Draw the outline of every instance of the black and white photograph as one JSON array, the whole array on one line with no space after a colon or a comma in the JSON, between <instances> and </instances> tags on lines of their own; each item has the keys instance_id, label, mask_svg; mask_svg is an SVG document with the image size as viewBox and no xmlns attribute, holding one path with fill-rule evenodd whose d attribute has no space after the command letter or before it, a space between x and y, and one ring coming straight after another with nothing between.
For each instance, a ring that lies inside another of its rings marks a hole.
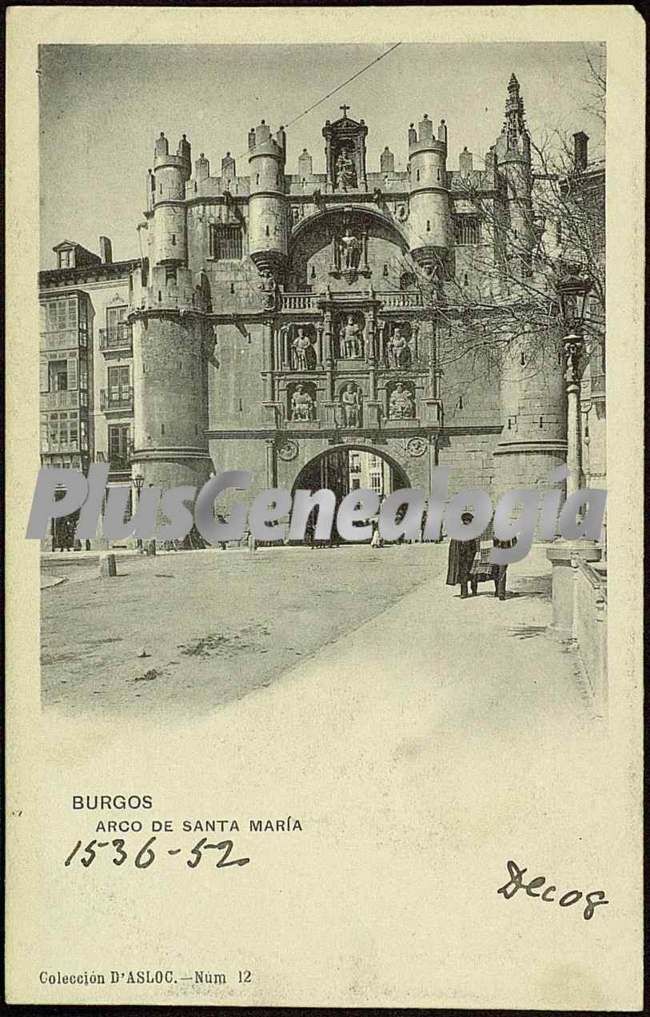
<instances>
[{"instance_id":1,"label":"black and white photograph","mask_svg":"<svg viewBox=\"0 0 650 1017\"><path fill-rule=\"evenodd\" d=\"M640 1000L640 625L630 523L642 471L642 391L627 379L642 375L642 190L643 24L631 9L590 8L581 32L569 6L530 9L446 8L206 9L118 8L58 10L60 22L34 10L13 21L14 64L26 82L27 184L16 161L20 131L13 125L7 164L20 232L34 247L34 271L8 299L21 368L9 377L10 446L21 481L15 528L26 571L10 564L14 739L15 779L10 791L9 1001L68 1004L364 1006L634 1010ZM19 902L48 883L28 919ZM49 842L32 857L36 830Z\"/></svg>"},{"instance_id":2,"label":"black and white photograph","mask_svg":"<svg viewBox=\"0 0 650 1017\"><path fill-rule=\"evenodd\" d=\"M198 487L225 470L249 470L254 489L331 490L339 501L358 488L386 496L411 487L430 496L437 466L449 469L449 494L480 487L495 501L510 489L554 490L553 470L566 463L573 487L606 488L605 154L606 48L603 44L530 45L472 45L204 47L42 47L41 58L40 446L43 465L81 470L107 463L106 495L121 487L125 519L135 516L146 488ZM371 623L385 612L408 621L418 600L433 612L408 641L428 673L431 648L446 643L439 661L461 687L479 641L486 674L474 705L499 699L516 674L528 709L575 713L578 724L606 711L607 544L605 522L595 541L539 541L517 567L489 565L492 535L453 545L422 524L415 539L345 541L335 529L319 537L313 512L303 540L259 541L247 533L211 546L194 527L181 542L139 538L74 540L78 512L53 520L42 548L42 704L63 711L212 710L277 681L324 646L366 632L368 654L404 656L403 644L382 640ZM319 90L325 95L304 112L287 117ZM194 76L205 81L210 94L196 95ZM247 82L243 97L229 87L240 77ZM101 107L123 111L107 121Z\"/></svg>"}]
</instances>

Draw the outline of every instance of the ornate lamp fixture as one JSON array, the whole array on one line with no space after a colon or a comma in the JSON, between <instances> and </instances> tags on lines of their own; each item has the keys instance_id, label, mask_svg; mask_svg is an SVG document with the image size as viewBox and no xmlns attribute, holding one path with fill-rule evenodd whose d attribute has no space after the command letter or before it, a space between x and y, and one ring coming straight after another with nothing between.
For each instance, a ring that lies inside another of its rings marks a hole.
<instances>
[{"instance_id":1,"label":"ornate lamp fixture","mask_svg":"<svg viewBox=\"0 0 650 1017\"><path fill-rule=\"evenodd\" d=\"M569 476L567 480L567 496L580 486L581 470L580 399L580 384L585 343L583 329L587 298L592 288L592 281L581 271L579 266L566 266L557 284L557 289L565 331L562 342L565 364L565 375L567 402L567 465L569 469Z\"/></svg>"},{"instance_id":2,"label":"ornate lamp fixture","mask_svg":"<svg viewBox=\"0 0 650 1017\"><path fill-rule=\"evenodd\" d=\"M567 266L557 282L557 290L559 298L562 317L567 334L578 339L582 338L587 299L592 289L591 279L577 266Z\"/></svg>"}]
</instances>

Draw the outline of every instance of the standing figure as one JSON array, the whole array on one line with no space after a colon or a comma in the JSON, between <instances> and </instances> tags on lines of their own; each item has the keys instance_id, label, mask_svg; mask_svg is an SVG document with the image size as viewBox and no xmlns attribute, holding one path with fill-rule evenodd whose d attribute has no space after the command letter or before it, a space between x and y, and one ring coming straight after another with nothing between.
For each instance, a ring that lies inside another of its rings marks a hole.
<instances>
[{"instance_id":1,"label":"standing figure","mask_svg":"<svg viewBox=\"0 0 650 1017\"><path fill-rule=\"evenodd\" d=\"M295 370L303 371L313 369L314 363L314 352L310 338L304 332L303 327L298 327L297 334L291 343L291 347L293 355L293 366Z\"/></svg>"},{"instance_id":2,"label":"standing figure","mask_svg":"<svg viewBox=\"0 0 650 1017\"><path fill-rule=\"evenodd\" d=\"M410 365L410 352L408 339L402 335L400 328L396 327L388 343L388 357L389 367L396 368L408 368Z\"/></svg>"},{"instance_id":3,"label":"standing figure","mask_svg":"<svg viewBox=\"0 0 650 1017\"><path fill-rule=\"evenodd\" d=\"M465 541L451 539L449 548L448 565L446 584L451 586L460 584L461 590L460 596L464 600L468 595L468 585L471 581L471 591L473 596L477 594L478 580L471 576L472 566L476 555L480 550L480 538L472 538ZM474 517L471 512L463 512L460 520L466 525L472 522Z\"/></svg>"},{"instance_id":4,"label":"standing figure","mask_svg":"<svg viewBox=\"0 0 650 1017\"><path fill-rule=\"evenodd\" d=\"M351 382L345 386L341 395L341 403L343 411L343 424L347 427L356 427L360 426L360 401L359 394L353 382Z\"/></svg>"},{"instance_id":5,"label":"standing figure","mask_svg":"<svg viewBox=\"0 0 650 1017\"><path fill-rule=\"evenodd\" d=\"M312 417L313 399L309 392L305 391L302 384L299 384L292 396L291 403L291 421L309 421Z\"/></svg>"},{"instance_id":6,"label":"standing figure","mask_svg":"<svg viewBox=\"0 0 650 1017\"><path fill-rule=\"evenodd\" d=\"M341 337L342 357L349 359L355 359L362 356L362 348L361 329L359 325L354 323L354 318L350 315L345 326L341 329Z\"/></svg>"},{"instance_id":7,"label":"standing figure","mask_svg":"<svg viewBox=\"0 0 650 1017\"><path fill-rule=\"evenodd\" d=\"M340 246L343 257L343 268L347 270L353 270L357 268L359 259L360 249L360 244L357 238L350 233L348 228L345 234L340 240Z\"/></svg>"}]
</instances>

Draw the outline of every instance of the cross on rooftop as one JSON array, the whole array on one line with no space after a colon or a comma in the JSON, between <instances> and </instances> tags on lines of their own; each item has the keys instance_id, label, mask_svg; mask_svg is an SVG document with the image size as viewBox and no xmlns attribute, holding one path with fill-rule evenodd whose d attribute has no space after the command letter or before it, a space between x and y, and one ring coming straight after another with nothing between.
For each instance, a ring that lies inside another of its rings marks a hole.
<instances>
[{"instance_id":1,"label":"cross on rooftop","mask_svg":"<svg viewBox=\"0 0 650 1017\"><path fill-rule=\"evenodd\" d=\"M350 106L345 104L344 104L340 106L340 108L343 112L343 116L345 117L347 116L347 112L350 108Z\"/></svg>"}]
</instances>

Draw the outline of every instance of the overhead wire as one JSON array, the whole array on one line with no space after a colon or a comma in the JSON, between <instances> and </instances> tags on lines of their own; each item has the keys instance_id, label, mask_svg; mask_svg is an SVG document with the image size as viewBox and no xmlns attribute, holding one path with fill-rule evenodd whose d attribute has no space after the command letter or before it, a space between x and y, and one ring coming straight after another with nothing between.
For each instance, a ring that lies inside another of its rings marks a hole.
<instances>
[{"instance_id":1,"label":"overhead wire","mask_svg":"<svg viewBox=\"0 0 650 1017\"><path fill-rule=\"evenodd\" d=\"M295 117L282 126L285 130L292 126L305 116L345 87L391 53L403 43L397 42L384 52L375 58L348 78L308 107ZM240 159L249 154L250 149L236 157Z\"/></svg>"}]
</instances>

